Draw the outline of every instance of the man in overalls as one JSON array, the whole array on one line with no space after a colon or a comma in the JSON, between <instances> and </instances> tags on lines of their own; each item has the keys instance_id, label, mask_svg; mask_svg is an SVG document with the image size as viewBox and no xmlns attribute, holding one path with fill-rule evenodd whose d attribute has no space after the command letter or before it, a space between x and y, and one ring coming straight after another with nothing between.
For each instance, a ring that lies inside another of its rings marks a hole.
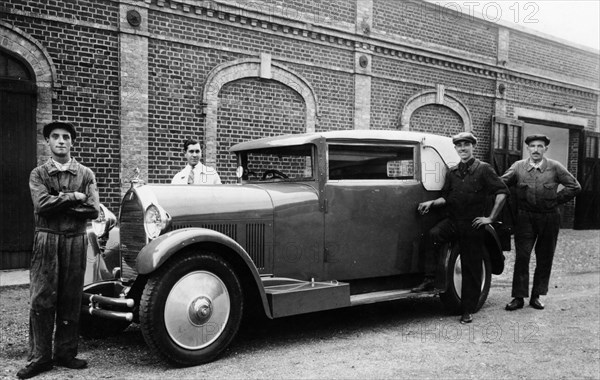
<instances>
[{"instance_id":1,"label":"man in overalls","mask_svg":"<svg viewBox=\"0 0 600 380\"><path fill-rule=\"evenodd\" d=\"M18 378L26 379L52 369L54 364L73 369L81 369L87 367L87 361L76 358L78 351L78 326L86 261L86 251L87 245L86 226L88 219L95 219L98 215L98 193L94 173L88 168L80 164L70 156L71 145L76 136L75 129L70 123L54 122L44 126L43 133L51 152L51 158L44 164L32 170L29 183L34 208L35 226L35 233L30 272L30 290L31 302L29 335L30 343L29 364L17 373ZM53 331L55 323L54 356L52 346Z\"/></svg>"}]
</instances>

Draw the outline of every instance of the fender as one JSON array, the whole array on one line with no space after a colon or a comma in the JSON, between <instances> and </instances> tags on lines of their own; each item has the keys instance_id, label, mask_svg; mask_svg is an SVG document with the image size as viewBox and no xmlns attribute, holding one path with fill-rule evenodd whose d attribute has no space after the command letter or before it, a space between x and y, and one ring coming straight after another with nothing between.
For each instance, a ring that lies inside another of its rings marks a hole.
<instances>
[{"instance_id":1,"label":"fender","mask_svg":"<svg viewBox=\"0 0 600 380\"><path fill-rule=\"evenodd\" d=\"M143 248L138 255L136 267L139 274L146 275L156 270L172 256L176 254L184 248L191 245L204 242L216 243L225 246L233 251L240 257L251 274L260 295L266 315L271 318L271 314L265 291L258 272L253 262L247 252L235 241L229 237L216 231L204 228L186 228L173 231L160 236L152 241Z\"/></svg>"},{"instance_id":2,"label":"fender","mask_svg":"<svg viewBox=\"0 0 600 380\"><path fill-rule=\"evenodd\" d=\"M488 250L489 256L490 254L491 270L492 274L497 275L503 274L504 267L505 261L505 257L502 250L502 246L499 238L494 228L491 224L487 224L489 225L485 225L486 234L485 235L485 243Z\"/></svg>"},{"instance_id":3,"label":"fender","mask_svg":"<svg viewBox=\"0 0 600 380\"><path fill-rule=\"evenodd\" d=\"M485 230L484 243L488 251L490 257L491 271L492 274L497 275L502 274L504 267L505 256L504 256L499 238L493 226L488 224L484 226ZM438 262L436 277L436 288L446 290L448 282L447 275L447 269L449 265L450 257L452 250L453 241L443 245L441 249L442 256Z\"/></svg>"}]
</instances>

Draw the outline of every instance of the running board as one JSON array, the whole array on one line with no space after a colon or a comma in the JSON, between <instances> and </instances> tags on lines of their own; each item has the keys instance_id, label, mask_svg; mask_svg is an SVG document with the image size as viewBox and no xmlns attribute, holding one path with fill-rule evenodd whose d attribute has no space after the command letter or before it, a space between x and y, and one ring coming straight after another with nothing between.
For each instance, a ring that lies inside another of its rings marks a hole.
<instances>
[{"instance_id":1,"label":"running board","mask_svg":"<svg viewBox=\"0 0 600 380\"><path fill-rule=\"evenodd\" d=\"M335 281L328 282L300 281L288 279L282 279L274 278L270 280L262 281L269 286L265 286L265 291L271 310L272 317L277 318L287 316L339 308L350 306L350 291L349 284Z\"/></svg>"},{"instance_id":2,"label":"running board","mask_svg":"<svg viewBox=\"0 0 600 380\"><path fill-rule=\"evenodd\" d=\"M399 290L390 290L367 293L359 294L354 295L350 296L350 305L354 306L395 300L409 298L416 298L424 296L431 296L439 294L440 290L436 290L424 292L419 292L417 293L413 292L409 289L401 289Z\"/></svg>"}]
</instances>

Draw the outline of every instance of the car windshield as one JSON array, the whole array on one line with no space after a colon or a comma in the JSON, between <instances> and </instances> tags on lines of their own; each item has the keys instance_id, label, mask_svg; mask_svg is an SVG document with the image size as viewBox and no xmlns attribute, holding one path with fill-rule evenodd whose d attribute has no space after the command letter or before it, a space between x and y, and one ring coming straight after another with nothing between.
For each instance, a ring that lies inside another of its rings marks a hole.
<instances>
[{"instance_id":1,"label":"car windshield","mask_svg":"<svg viewBox=\"0 0 600 380\"><path fill-rule=\"evenodd\" d=\"M249 182L274 181L305 181L314 179L314 164L313 155L314 147L311 143L306 145L266 148L253 150L240 153L241 164L244 170L242 179Z\"/></svg>"}]
</instances>

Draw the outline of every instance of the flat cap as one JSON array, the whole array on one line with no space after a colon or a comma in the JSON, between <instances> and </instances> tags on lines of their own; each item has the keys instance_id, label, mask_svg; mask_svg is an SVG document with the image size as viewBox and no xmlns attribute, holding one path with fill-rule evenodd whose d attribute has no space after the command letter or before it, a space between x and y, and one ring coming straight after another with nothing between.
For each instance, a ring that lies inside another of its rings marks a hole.
<instances>
[{"instance_id":1,"label":"flat cap","mask_svg":"<svg viewBox=\"0 0 600 380\"><path fill-rule=\"evenodd\" d=\"M477 142L477 140L475 136L470 132L462 132L452 137L452 141L454 145L461 141L466 141L472 143L474 146Z\"/></svg>"},{"instance_id":2,"label":"flat cap","mask_svg":"<svg viewBox=\"0 0 600 380\"><path fill-rule=\"evenodd\" d=\"M540 134L532 134L534 135L530 135L525 138L525 144L529 145L530 143L531 142L537 140L544 141L546 146L550 144L550 140L546 135Z\"/></svg>"},{"instance_id":3,"label":"flat cap","mask_svg":"<svg viewBox=\"0 0 600 380\"><path fill-rule=\"evenodd\" d=\"M59 122L52 122L48 124L45 125L43 129L43 134L45 138L49 138L51 132L55 129L62 129L66 130L70 133L72 141L73 140L75 140L77 135L74 127L72 124L65 122L61 122L57 121Z\"/></svg>"}]
</instances>

